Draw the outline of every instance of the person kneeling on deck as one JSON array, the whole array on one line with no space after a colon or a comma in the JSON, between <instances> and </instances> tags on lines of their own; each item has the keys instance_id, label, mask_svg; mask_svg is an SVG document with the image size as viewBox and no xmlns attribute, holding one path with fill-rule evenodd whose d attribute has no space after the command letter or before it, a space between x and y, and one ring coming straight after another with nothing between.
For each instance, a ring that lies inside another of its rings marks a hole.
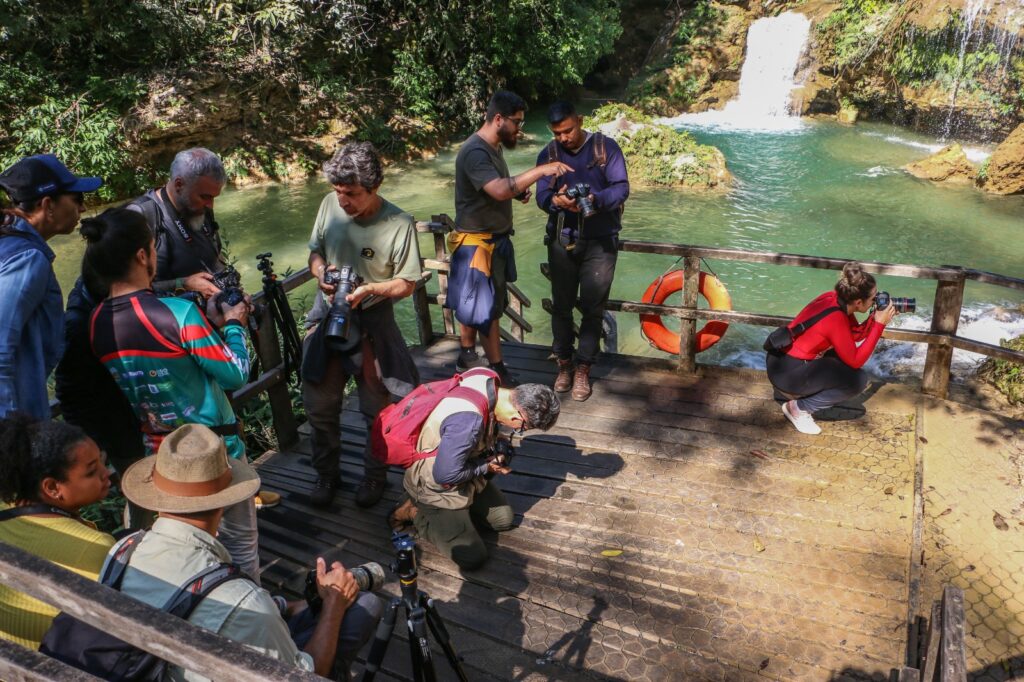
<instances>
[{"instance_id":1,"label":"person kneeling on deck","mask_svg":"<svg viewBox=\"0 0 1024 682\"><path fill-rule=\"evenodd\" d=\"M389 515L389 522L395 530L414 523L418 533L464 569L478 568L487 559L487 551L474 522L496 531L508 530L513 524L513 510L491 477L511 472L506 460L496 454L498 423L520 432L533 428L547 430L555 424L561 405L552 388L538 384L525 384L512 389L500 388L499 375L491 369L477 368L451 379L423 385L402 401L382 412L375 422L371 436L374 455L390 464L405 466L404 486L409 497Z\"/></svg>"},{"instance_id":2,"label":"person kneeling on deck","mask_svg":"<svg viewBox=\"0 0 1024 682\"><path fill-rule=\"evenodd\" d=\"M807 305L790 324L774 331L765 343L767 352L766 365L768 377L775 389L775 399L782 403L782 411L799 432L811 435L818 435L822 430L814 421L813 414L854 397L864 391L869 377L862 367L871 356L887 324L891 321L897 311L890 301L882 310L875 306L877 289L874 277L863 270L859 263L851 262L845 265L834 291L824 293ZM861 324L853 314L869 312L874 305L874 313Z\"/></svg>"},{"instance_id":3,"label":"person kneeling on deck","mask_svg":"<svg viewBox=\"0 0 1024 682\"><path fill-rule=\"evenodd\" d=\"M121 593L160 609L180 586L204 570L232 560L216 536L226 509L251 499L260 483L257 473L244 459L228 458L223 439L204 425L184 425L164 438L156 455L136 462L122 477L123 492L133 503L160 513L151 530L144 535L131 556L121 584ZM337 561L328 568L322 558L318 558L316 584L323 603L318 616L302 601L289 602L274 598L249 577L226 581L214 588L192 611L189 622L303 669L340 680L347 680L350 665L360 648L371 638L384 606L372 593L360 592L352 575ZM176 666L168 666L162 680L199 680L204 678Z\"/></svg>"},{"instance_id":4,"label":"person kneeling on deck","mask_svg":"<svg viewBox=\"0 0 1024 682\"><path fill-rule=\"evenodd\" d=\"M340 418L348 378L355 378L361 412L368 428L382 408L413 390L420 383L419 374L394 317L393 301L411 295L421 274L418 242L413 218L377 194L383 179L382 164L372 144L365 142L344 145L322 168L334 190L322 200L309 242L309 267L322 291L307 319L313 325L304 342L302 374L304 406L313 432L312 461L318 477L309 501L315 506L330 505L340 481L339 458L341 453ZM356 503L367 508L379 501L385 487L387 467L371 456L368 442L364 452L364 477L356 493ZM345 293L344 301L334 299L338 289Z\"/></svg>"}]
</instances>

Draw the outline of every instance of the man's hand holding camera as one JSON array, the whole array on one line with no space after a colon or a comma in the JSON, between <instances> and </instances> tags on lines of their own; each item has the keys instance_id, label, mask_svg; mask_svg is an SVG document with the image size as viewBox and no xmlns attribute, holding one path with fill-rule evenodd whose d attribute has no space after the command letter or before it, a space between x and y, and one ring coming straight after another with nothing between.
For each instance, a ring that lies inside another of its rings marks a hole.
<instances>
[{"instance_id":1,"label":"man's hand holding camera","mask_svg":"<svg viewBox=\"0 0 1024 682\"><path fill-rule=\"evenodd\" d=\"M183 279L182 283L184 290L197 292L206 299L212 299L222 291L214 282L214 277L212 273L206 272L199 272Z\"/></svg>"},{"instance_id":2,"label":"man's hand holding camera","mask_svg":"<svg viewBox=\"0 0 1024 682\"><path fill-rule=\"evenodd\" d=\"M252 307L251 298L248 294L244 296L243 300L234 306L224 307L215 300L215 297L208 297L206 303L206 313L208 318L217 329L223 328L229 321L238 321L243 327L248 324L249 317Z\"/></svg>"},{"instance_id":3,"label":"man's hand holding camera","mask_svg":"<svg viewBox=\"0 0 1024 682\"><path fill-rule=\"evenodd\" d=\"M359 593L359 587L353 575L339 562L334 561L328 571L325 560L318 556L316 564L316 577L317 591L324 604L325 610L332 607L342 612L354 603Z\"/></svg>"}]
</instances>

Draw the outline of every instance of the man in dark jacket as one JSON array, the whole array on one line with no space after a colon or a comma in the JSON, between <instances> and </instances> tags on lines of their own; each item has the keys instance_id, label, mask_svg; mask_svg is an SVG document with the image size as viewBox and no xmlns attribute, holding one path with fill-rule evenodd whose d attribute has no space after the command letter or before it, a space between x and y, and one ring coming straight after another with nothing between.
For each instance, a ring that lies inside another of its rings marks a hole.
<instances>
[{"instance_id":1,"label":"man in dark jacket","mask_svg":"<svg viewBox=\"0 0 1024 682\"><path fill-rule=\"evenodd\" d=\"M629 184L624 156L615 141L598 132L591 133L583 129L582 120L571 103L560 100L549 108L548 119L554 138L538 156L537 165L561 161L573 169L559 178L542 177L537 184L537 204L548 216L546 239L551 274L553 351L557 358L558 371L553 390L562 393L572 391L573 400L584 401L591 395L590 370L598 355L603 318L615 270L623 206L629 194ZM578 301L582 314L574 368L573 310ZM569 196L578 189L586 190L580 197Z\"/></svg>"}]
</instances>

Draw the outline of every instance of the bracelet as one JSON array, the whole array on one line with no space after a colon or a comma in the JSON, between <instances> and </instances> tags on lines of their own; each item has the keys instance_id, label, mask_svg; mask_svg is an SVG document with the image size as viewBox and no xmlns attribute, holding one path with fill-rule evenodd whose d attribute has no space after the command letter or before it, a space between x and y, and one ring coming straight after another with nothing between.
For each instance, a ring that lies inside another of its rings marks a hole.
<instances>
[{"instance_id":1,"label":"bracelet","mask_svg":"<svg viewBox=\"0 0 1024 682\"><path fill-rule=\"evenodd\" d=\"M183 278L179 277L174 280L174 286L176 291L185 290L184 282Z\"/></svg>"}]
</instances>

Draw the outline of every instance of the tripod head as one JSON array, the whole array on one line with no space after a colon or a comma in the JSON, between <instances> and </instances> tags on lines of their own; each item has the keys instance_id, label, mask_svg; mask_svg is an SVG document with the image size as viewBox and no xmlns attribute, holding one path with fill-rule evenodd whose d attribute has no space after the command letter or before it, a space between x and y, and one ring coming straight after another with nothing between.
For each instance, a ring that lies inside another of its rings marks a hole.
<instances>
[{"instance_id":1,"label":"tripod head","mask_svg":"<svg viewBox=\"0 0 1024 682\"><path fill-rule=\"evenodd\" d=\"M272 252L265 252L256 255L258 261L257 268L263 275L262 282L265 288L277 280L276 274L273 269Z\"/></svg>"},{"instance_id":2,"label":"tripod head","mask_svg":"<svg viewBox=\"0 0 1024 682\"><path fill-rule=\"evenodd\" d=\"M418 574L415 551L416 543L409 534L393 531L391 540L396 553L396 562L389 567L397 575L404 590L406 586L411 586L415 591Z\"/></svg>"}]
</instances>

